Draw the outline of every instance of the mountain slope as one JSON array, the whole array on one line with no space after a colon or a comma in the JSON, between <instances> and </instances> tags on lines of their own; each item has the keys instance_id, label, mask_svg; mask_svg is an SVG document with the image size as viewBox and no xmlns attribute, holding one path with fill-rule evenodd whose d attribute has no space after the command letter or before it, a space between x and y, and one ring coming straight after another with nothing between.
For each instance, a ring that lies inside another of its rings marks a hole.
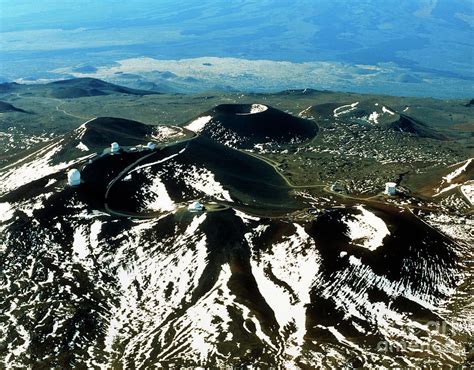
<instances>
[{"instance_id":1,"label":"mountain slope","mask_svg":"<svg viewBox=\"0 0 474 370\"><path fill-rule=\"evenodd\" d=\"M89 121L82 126L84 130L80 138L82 143L91 148L95 148L108 146L112 142L118 142L121 144L131 146L146 143L147 138L150 138L154 131L152 126L145 125L139 122L125 119L110 117L99 117Z\"/></svg>"},{"instance_id":2,"label":"mountain slope","mask_svg":"<svg viewBox=\"0 0 474 370\"><path fill-rule=\"evenodd\" d=\"M273 144L278 145L285 145L301 143L314 137L318 131L317 125L313 122L295 117L279 110L262 104L224 104L215 107L187 123L185 127L202 135L234 148L245 149L252 149L257 145Z\"/></svg>"},{"instance_id":3,"label":"mountain slope","mask_svg":"<svg viewBox=\"0 0 474 370\"><path fill-rule=\"evenodd\" d=\"M44 84L29 84L7 83L0 84L0 93L10 93L27 94L30 96L47 97L59 99L72 99L86 97L94 97L111 95L124 94L142 96L161 93L156 91L142 90L134 89L109 83L98 79L90 78L72 78L74 79L62 80Z\"/></svg>"},{"instance_id":4,"label":"mountain slope","mask_svg":"<svg viewBox=\"0 0 474 370\"><path fill-rule=\"evenodd\" d=\"M365 125L370 125L404 133L408 133L423 138L430 138L440 140L447 140L446 136L438 131L433 127L431 127L418 118L412 117L407 114L398 112L382 103L377 99L369 99L361 101L342 103L328 103L318 104L310 107L304 111L305 115L313 115L321 119L328 120L338 120L342 122L355 123Z\"/></svg>"},{"instance_id":5,"label":"mountain slope","mask_svg":"<svg viewBox=\"0 0 474 370\"><path fill-rule=\"evenodd\" d=\"M124 174L121 180L114 184L107 196L108 206L115 210L141 213L171 211L185 206L195 199L202 202L217 201L258 209L294 209L299 203L289 196L289 187L273 168L264 162L203 137L199 137L176 145L164 148L140 163L137 167ZM90 165L87 171L97 172Z\"/></svg>"},{"instance_id":6,"label":"mountain slope","mask_svg":"<svg viewBox=\"0 0 474 370\"><path fill-rule=\"evenodd\" d=\"M13 82L3 82L5 83L0 83L0 93L8 93L14 91L21 86L20 84Z\"/></svg>"},{"instance_id":7,"label":"mountain slope","mask_svg":"<svg viewBox=\"0 0 474 370\"><path fill-rule=\"evenodd\" d=\"M430 138L440 140L445 140L446 136L438 132L424 123L419 120L404 114L400 114L400 118L396 121L389 124L390 129L402 132L410 133L423 138Z\"/></svg>"},{"instance_id":8,"label":"mountain slope","mask_svg":"<svg viewBox=\"0 0 474 370\"><path fill-rule=\"evenodd\" d=\"M102 154L105 149L109 149L112 142L117 141L124 146L146 145L151 140L156 129L135 121L109 117L101 117L87 121L68 134L60 136L29 153L0 170L0 195L10 192L14 189L49 176L57 178L64 178L63 170L75 164L82 164L87 160L97 155L96 153Z\"/></svg>"},{"instance_id":9,"label":"mountain slope","mask_svg":"<svg viewBox=\"0 0 474 370\"><path fill-rule=\"evenodd\" d=\"M117 94L144 95L157 94L157 92L133 89L105 82L97 79L89 78L77 78L73 79L58 81L44 85L44 87L47 91L48 95L52 97L61 99L70 98L77 98L91 96L95 96Z\"/></svg>"},{"instance_id":10,"label":"mountain slope","mask_svg":"<svg viewBox=\"0 0 474 370\"><path fill-rule=\"evenodd\" d=\"M21 204L9 204L1 224L4 250L1 258L7 278L1 289L4 315L8 317L9 329L0 340L8 344L4 359L13 364L69 367L74 364L133 367L167 366L173 363L190 366L269 364L276 366L309 366L335 364L340 360L398 364L373 349L378 341L393 345L401 339L410 340L411 333L404 331L404 325L415 326L423 343L429 330L417 321L437 320L439 313L435 307L445 300L459 279L455 247L450 241L407 213L376 210L367 208L329 210L314 220L306 222L261 218L232 210L203 213L171 213L146 220L113 217L84 202L81 192L58 184ZM460 358L463 349L453 347L447 364ZM416 361L418 354L408 347L401 350L404 357ZM15 286L36 286L19 295ZM428 339L442 344L446 338L442 336ZM415 238L406 238L408 230L416 230ZM365 230L365 234L354 234L354 228ZM334 359L324 357L330 349ZM404 243L395 242L402 236Z\"/></svg>"},{"instance_id":11,"label":"mountain slope","mask_svg":"<svg viewBox=\"0 0 474 370\"><path fill-rule=\"evenodd\" d=\"M23 113L27 113L25 110L18 108L13 105L12 104L1 101L0 102L0 113L16 112Z\"/></svg>"}]
</instances>

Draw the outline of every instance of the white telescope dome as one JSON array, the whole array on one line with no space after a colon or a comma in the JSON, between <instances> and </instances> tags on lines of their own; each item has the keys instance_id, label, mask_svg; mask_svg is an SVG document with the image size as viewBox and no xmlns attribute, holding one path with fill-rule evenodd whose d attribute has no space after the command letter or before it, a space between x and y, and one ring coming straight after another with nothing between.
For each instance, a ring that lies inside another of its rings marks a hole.
<instances>
[{"instance_id":1,"label":"white telescope dome","mask_svg":"<svg viewBox=\"0 0 474 370\"><path fill-rule=\"evenodd\" d=\"M78 169L72 169L70 170L69 170L67 175L68 179L68 184L71 186L75 186L80 185L81 181L81 175Z\"/></svg>"},{"instance_id":2,"label":"white telescope dome","mask_svg":"<svg viewBox=\"0 0 474 370\"><path fill-rule=\"evenodd\" d=\"M385 194L390 195L396 195L397 191L396 188L397 184L394 182L387 182L385 185Z\"/></svg>"},{"instance_id":3,"label":"white telescope dome","mask_svg":"<svg viewBox=\"0 0 474 370\"><path fill-rule=\"evenodd\" d=\"M204 206L200 203L201 202L195 201L188 206L188 210L193 211L191 212L202 211L204 210Z\"/></svg>"},{"instance_id":4,"label":"white telescope dome","mask_svg":"<svg viewBox=\"0 0 474 370\"><path fill-rule=\"evenodd\" d=\"M113 142L111 145L111 153L115 153L118 152L118 151L120 148L119 144L117 142Z\"/></svg>"}]
</instances>

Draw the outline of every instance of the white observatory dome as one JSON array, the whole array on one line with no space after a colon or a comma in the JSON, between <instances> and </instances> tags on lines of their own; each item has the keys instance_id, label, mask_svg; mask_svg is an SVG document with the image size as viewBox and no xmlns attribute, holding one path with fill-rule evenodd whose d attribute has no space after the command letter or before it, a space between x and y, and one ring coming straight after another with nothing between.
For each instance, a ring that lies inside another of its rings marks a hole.
<instances>
[{"instance_id":1,"label":"white observatory dome","mask_svg":"<svg viewBox=\"0 0 474 370\"><path fill-rule=\"evenodd\" d=\"M118 152L118 151L120 148L119 144L117 142L113 142L111 145L111 153L115 153Z\"/></svg>"},{"instance_id":2,"label":"white observatory dome","mask_svg":"<svg viewBox=\"0 0 474 370\"><path fill-rule=\"evenodd\" d=\"M202 211L204 210L204 206L200 203L201 202L195 201L188 206L188 210L192 212Z\"/></svg>"},{"instance_id":3,"label":"white observatory dome","mask_svg":"<svg viewBox=\"0 0 474 370\"><path fill-rule=\"evenodd\" d=\"M394 182L387 182L385 185L385 194L390 195L396 195L397 191L396 188L397 184Z\"/></svg>"},{"instance_id":4,"label":"white observatory dome","mask_svg":"<svg viewBox=\"0 0 474 370\"><path fill-rule=\"evenodd\" d=\"M72 169L70 170L69 170L67 175L68 179L68 184L71 186L75 186L80 185L81 181L81 175L78 169Z\"/></svg>"}]
</instances>

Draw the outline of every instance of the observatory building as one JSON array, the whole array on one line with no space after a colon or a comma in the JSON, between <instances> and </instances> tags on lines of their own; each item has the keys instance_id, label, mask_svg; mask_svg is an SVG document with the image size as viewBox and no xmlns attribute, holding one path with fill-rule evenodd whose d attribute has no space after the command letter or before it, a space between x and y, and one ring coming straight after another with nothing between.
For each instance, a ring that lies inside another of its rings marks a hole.
<instances>
[{"instance_id":1,"label":"observatory building","mask_svg":"<svg viewBox=\"0 0 474 370\"><path fill-rule=\"evenodd\" d=\"M397 191L396 188L397 184L394 182L387 182L385 185L385 191L384 193L391 196L396 195Z\"/></svg>"},{"instance_id":2,"label":"observatory building","mask_svg":"<svg viewBox=\"0 0 474 370\"><path fill-rule=\"evenodd\" d=\"M113 142L111 145L111 153L117 153L119 151L120 147L118 143L117 142Z\"/></svg>"},{"instance_id":3,"label":"observatory building","mask_svg":"<svg viewBox=\"0 0 474 370\"><path fill-rule=\"evenodd\" d=\"M188 210L192 212L197 212L202 211L204 210L204 206L199 202L195 201L188 206Z\"/></svg>"},{"instance_id":4,"label":"observatory building","mask_svg":"<svg viewBox=\"0 0 474 370\"><path fill-rule=\"evenodd\" d=\"M68 180L68 184L71 186L76 186L80 185L81 181L81 175L78 169L71 169L70 171L69 169L67 176Z\"/></svg>"}]
</instances>

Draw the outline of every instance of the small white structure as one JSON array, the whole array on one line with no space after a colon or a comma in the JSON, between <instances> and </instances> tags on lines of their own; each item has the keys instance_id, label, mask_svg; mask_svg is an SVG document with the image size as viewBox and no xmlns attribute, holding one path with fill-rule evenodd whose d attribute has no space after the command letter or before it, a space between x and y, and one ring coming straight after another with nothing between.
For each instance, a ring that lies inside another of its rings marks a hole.
<instances>
[{"instance_id":1,"label":"small white structure","mask_svg":"<svg viewBox=\"0 0 474 370\"><path fill-rule=\"evenodd\" d=\"M70 171L69 169L67 176L68 180L68 184L71 186L76 186L80 185L81 181L81 175L78 169L71 169Z\"/></svg>"},{"instance_id":2,"label":"small white structure","mask_svg":"<svg viewBox=\"0 0 474 370\"><path fill-rule=\"evenodd\" d=\"M156 148L156 144L152 142L148 142L147 144L147 148L151 150L154 150Z\"/></svg>"},{"instance_id":3,"label":"small white structure","mask_svg":"<svg viewBox=\"0 0 474 370\"><path fill-rule=\"evenodd\" d=\"M345 187L342 185L336 182L331 185L330 190L333 192L337 192L342 193L340 192L345 192Z\"/></svg>"},{"instance_id":4,"label":"small white structure","mask_svg":"<svg viewBox=\"0 0 474 370\"><path fill-rule=\"evenodd\" d=\"M113 142L111 145L111 153L117 153L119 151L120 147L118 143L117 142Z\"/></svg>"},{"instance_id":5,"label":"small white structure","mask_svg":"<svg viewBox=\"0 0 474 370\"><path fill-rule=\"evenodd\" d=\"M384 193L391 196L396 195L397 191L396 186L398 185L394 182L387 182L385 185L385 191Z\"/></svg>"},{"instance_id":6,"label":"small white structure","mask_svg":"<svg viewBox=\"0 0 474 370\"><path fill-rule=\"evenodd\" d=\"M204 206L199 202L195 201L188 206L188 210L192 212L197 212L202 211L204 210Z\"/></svg>"}]
</instances>

